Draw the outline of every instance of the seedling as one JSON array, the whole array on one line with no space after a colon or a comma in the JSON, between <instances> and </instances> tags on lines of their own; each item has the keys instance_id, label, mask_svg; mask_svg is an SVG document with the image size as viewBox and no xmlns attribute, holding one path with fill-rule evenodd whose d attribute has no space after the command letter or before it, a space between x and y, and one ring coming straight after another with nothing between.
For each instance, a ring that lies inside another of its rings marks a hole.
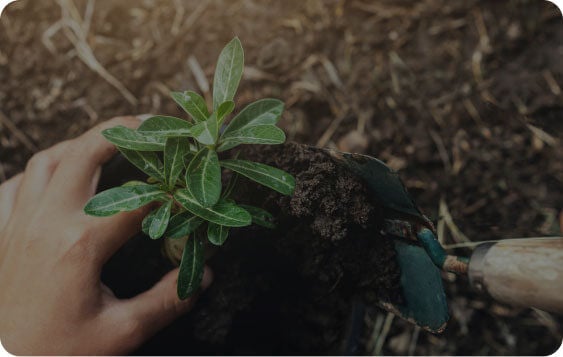
<instances>
[{"instance_id":1,"label":"seedling","mask_svg":"<svg viewBox=\"0 0 563 357\"><path fill-rule=\"evenodd\" d=\"M273 216L262 208L245 205L237 205L231 196L239 174L285 195L292 195L296 181L291 175L275 167L240 159L219 159L218 153L232 149L242 144L282 144L285 140L285 133L276 126L284 107L284 103L276 99L262 99L250 104L238 113L228 124L224 125L235 106L233 99L242 76L244 59L243 48L238 38L234 38L222 51L218 59L213 84L213 107L210 113L203 97L192 91L170 93L172 98L190 116L191 121L169 116L154 116L143 122L137 130L119 126L102 131L105 138L115 145L130 162L149 176L146 182L132 181L99 193L86 204L84 211L92 216L109 216L120 212L133 210L156 201L161 204L147 215L142 224L142 231L153 239L165 238L172 240L188 237L181 260L177 288L178 296L182 299L187 298L197 290L202 280L204 264L204 245L206 237L211 244L221 246L227 238L230 228L247 226L253 223L269 228L273 228ZM222 187L222 168L233 172L226 186Z\"/></svg>"}]
</instances>

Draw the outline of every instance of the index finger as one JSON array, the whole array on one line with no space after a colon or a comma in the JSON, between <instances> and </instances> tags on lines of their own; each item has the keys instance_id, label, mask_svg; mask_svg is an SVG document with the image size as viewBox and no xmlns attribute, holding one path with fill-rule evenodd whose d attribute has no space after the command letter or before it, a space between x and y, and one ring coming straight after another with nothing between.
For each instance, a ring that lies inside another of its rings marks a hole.
<instances>
[{"instance_id":1,"label":"index finger","mask_svg":"<svg viewBox=\"0 0 563 357\"><path fill-rule=\"evenodd\" d=\"M95 184L99 177L98 173L101 165L110 159L116 152L115 146L106 140L101 133L103 130L120 125L131 128L137 128L141 121L135 117L129 116L127 117L117 117L102 123L91 129L87 132L74 140L69 146L65 156L62 159L53 176L50 187L50 191L59 195L59 199L66 201L65 204L75 203L81 206L89 199L92 193L91 189Z\"/></svg>"}]
</instances>

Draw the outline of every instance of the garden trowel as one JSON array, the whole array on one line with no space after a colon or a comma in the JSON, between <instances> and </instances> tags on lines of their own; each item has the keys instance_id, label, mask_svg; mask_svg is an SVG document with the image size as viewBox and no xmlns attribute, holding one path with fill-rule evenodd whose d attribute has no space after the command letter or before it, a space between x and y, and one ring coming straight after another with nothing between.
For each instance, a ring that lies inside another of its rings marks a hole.
<instances>
[{"instance_id":1,"label":"garden trowel","mask_svg":"<svg viewBox=\"0 0 563 357\"><path fill-rule=\"evenodd\" d=\"M374 201L385 208L383 234L393 239L401 272L400 280L403 296L403 302L380 301L379 306L431 332L438 333L443 331L449 318L448 307L441 277L441 270L468 276L471 284L475 290L487 293L498 301L521 306L532 307L563 314L563 241L560 237L550 238L508 239L495 244L486 243L478 246L470 258L448 255L437 239L435 229L432 223L420 210L397 174L381 161L366 155L344 153L334 150L314 148L327 152L338 162L343 164L364 181Z\"/></svg>"}]
</instances>

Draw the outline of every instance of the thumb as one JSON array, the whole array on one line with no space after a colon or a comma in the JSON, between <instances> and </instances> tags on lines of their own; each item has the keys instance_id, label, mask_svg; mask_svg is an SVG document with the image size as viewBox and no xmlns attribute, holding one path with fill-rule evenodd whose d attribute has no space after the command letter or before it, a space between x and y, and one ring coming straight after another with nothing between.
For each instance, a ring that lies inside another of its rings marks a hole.
<instances>
[{"instance_id":1,"label":"thumb","mask_svg":"<svg viewBox=\"0 0 563 357\"><path fill-rule=\"evenodd\" d=\"M176 286L179 269L177 268L168 273L155 285L151 289L128 300L122 301L124 310L126 310L127 320L137 322L136 337L143 341L149 338L157 332L191 309L197 298L195 295L185 300L180 300L177 295L177 290ZM205 290L211 283L213 279L213 275L211 269L206 266L205 268L200 290Z\"/></svg>"}]
</instances>

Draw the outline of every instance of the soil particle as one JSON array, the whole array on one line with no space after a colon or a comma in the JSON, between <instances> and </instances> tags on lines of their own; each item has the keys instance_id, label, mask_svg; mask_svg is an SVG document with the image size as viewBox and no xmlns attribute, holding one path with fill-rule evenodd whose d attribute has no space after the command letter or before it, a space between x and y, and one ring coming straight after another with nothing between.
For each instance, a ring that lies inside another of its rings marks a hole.
<instances>
[{"instance_id":1,"label":"soil particle","mask_svg":"<svg viewBox=\"0 0 563 357\"><path fill-rule=\"evenodd\" d=\"M400 298L398 282L399 274L392 242L380 234L383 212L379 203L372 200L363 182L322 150L304 145L289 143L284 145L267 147L256 146L245 149L242 154L257 161L277 167L291 173L297 179L294 193L291 197L265 192L263 188L251 183L252 190L256 190L270 196L266 201L275 202L277 207L266 207L278 217L279 222L277 234L284 236L280 241L288 251L300 251L305 248L308 253L302 260L303 272L318 276L323 281L339 280L345 274L348 280L377 291L380 298L395 301ZM241 201L247 200L250 195L242 192ZM291 231L284 227L292 227Z\"/></svg>"},{"instance_id":2,"label":"soil particle","mask_svg":"<svg viewBox=\"0 0 563 357\"><path fill-rule=\"evenodd\" d=\"M277 228L273 230L253 226L232 230L224 246L215 250L208 261L215 275L215 282L200 298L193 311L160 333L136 353L184 354L340 354L347 339L353 306L364 303L374 308L380 300L401 302L400 277L392 241L379 233L382 211L377 202L372 202L363 183L323 152L303 145L289 144L266 148L259 146L244 148L242 157L272 165L292 173L296 179L296 188L293 197L283 196L242 177L236 193L237 202L252 204L268 209L277 219ZM110 262L104 274L106 283L121 297L131 297L154 282L170 266L148 238L140 236L124 247ZM117 165L121 171L125 165ZM112 184L102 180L105 186ZM121 181L124 175L117 175Z\"/></svg>"},{"instance_id":3,"label":"soil particle","mask_svg":"<svg viewBox=\"0 0 563 357\"><path fill-rule=\"evenodd\" d=\"M296 187L294 195L286 202L281 205L289 205L289 214L296 218L312 218L311 226L312 232L325 239L338 240L347 236L349 225L359 225L365 228L373 222L375 211L373 206L368 199L369 194L361 181L341 166L337 164L325 154L302 145L294 144L289 144L281 147L265 148L259 148L256 157L270 158L270 163L277 167L283 168L296 176ZM300 168L299 172L294 168Z\"/></svg>"}]
</instances>

